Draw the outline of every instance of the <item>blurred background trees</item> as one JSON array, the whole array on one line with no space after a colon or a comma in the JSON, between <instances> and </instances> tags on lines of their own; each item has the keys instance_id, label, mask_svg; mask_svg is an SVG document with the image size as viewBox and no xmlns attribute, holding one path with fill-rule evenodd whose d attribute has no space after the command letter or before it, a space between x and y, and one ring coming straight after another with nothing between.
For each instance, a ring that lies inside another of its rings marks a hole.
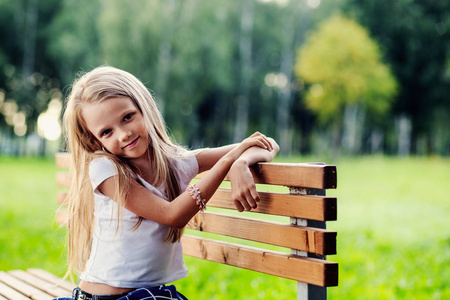
<instances>
[{"instance_id":1,"label":"blurred background trees","mask_svg":"<svg viewBox=\"0 0 450 300\"><path fill-rule=\"evenodd\" d=\"M332 149L351 154L377 153L396 154L433 154L448 155L450 151L450 114L449 1L388 0L260 0L230 1L208 0L128 1L76 0L22 0L18 1L0 0L0 154L41 154L50 152L60 144L60 126L58 122L64 100L77 73L104 64L124 69L139 77L155 95L171 133L178 142L192 147L213 146L237 141L257 129L279 140L283 154L327 154Z\"/></svg>"},{"instance_id":2,"label":"blurred background trees","mask_svg":"<svg viewBox=\"0 0 450 300\"><path fill-rule=\"evenodd\" d=\"M303 80L308 86L304 95L305 105L317 116L320 125L325 125L330 128L331 134L332 148L336 154L340 151L342 142L349 153L354 154L361 152L362 135L366 129L376 130L378 122L372 120L379 120L387 114L396 93L396 82L388 67L382 63L379 47L369 36L368 32L355 22L340 15L336 15L318 25L317 31L313 32L299 52L295 68L295 72L299 80ZM377 146L372 145L372 150Z\"/></svg>"}]
</instances>

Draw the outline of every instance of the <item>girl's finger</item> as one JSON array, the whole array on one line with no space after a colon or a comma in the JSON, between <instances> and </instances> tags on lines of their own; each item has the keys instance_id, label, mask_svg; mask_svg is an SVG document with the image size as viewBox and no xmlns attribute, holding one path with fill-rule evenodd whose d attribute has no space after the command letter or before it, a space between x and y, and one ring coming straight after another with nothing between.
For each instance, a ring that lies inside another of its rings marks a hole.
<instances>
[{"instance_id":1,"label":"girl's finger","mask_svg":"<svg viewBox=\"0 0 450 300\"><path fill-rule=\"evenodd\" d=\"M260 201L260 198L258 193L255 187L253 187L250 191L252 199L254 199L255 203L256 202L255 204ZM257 206L253 207L256 208L256 207Z\"/></svg>"},{"instance_id":2,"label":"girl's finger","mask_svg":"<svg viewBox=\"0 0 450 300\"><path fill-rule=\"evenodd\" d=\"M264 146L260 147L268 150L271 151L273 147L272 146L272 145L269 140L265 137L261 137L259 141L259 142Z\"/></svg>"},{"instance_id":3,"label":"girl's finger","mask_svg":"<svg viewBox=\"0 0 450 300\"><path fill-rule=\"evenodd\" d=\"M257 206L257 204L252 194L251 195L251 191L248 191L246 195L245 194L245 199L244 199L247 203L249 205L249 209L247 210L255 209Z\"/></svg>"},{"instance_id":4,"label":"girl's finger","mask_svg":"<svg viewBox=\"0 0 450 300\"><path fill-rule=\"evenodd\" d=\"M243 212L244 211L244 207L242 205L240 201L236 200L234 200L234 203L236 208L239 212Z\"/></svg>"},{"instance_id":5,"label":"girl's finger","mask_svg":"<svg viewBox=\"0 0 450 300\"><path fill-rule=\"evenodd\" d=\"M266 147L266 150L267 148L270 152L272 149L272 145L269 140L265 137L264 137L263 141Z\"/></svg>"},{"instance_id":6,"label":"girl's finger","mask_svg":"<svg viewBox=\"0 0 450 300\"><path fill-rule=\"evenodd\" d=\"M244 196L244 198L240 200L241 205L245 208L244 209L248 211L251 210L251 207L246 198Z\"/></svg>"}]
</instances>

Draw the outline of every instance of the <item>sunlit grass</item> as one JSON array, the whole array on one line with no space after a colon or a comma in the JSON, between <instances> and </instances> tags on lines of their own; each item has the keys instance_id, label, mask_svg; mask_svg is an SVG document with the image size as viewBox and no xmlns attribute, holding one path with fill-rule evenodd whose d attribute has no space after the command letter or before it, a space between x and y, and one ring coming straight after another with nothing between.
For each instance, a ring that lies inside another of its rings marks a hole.
<instances>
[{"instance_id":1,"label":"sunlit grass","mask_svg":"<svg viewBox=\"0 0 450 300\"><path fill-rule=\"evenodd\" d=\"M338 164L338 190L329 194L335 193L338 198L338 222L330 224L329 228L338 230L338 255L332 258L340 263L340 287L329 289L332 299L444 299L450 296L450 209L450 198L445 191L450 175L450 159L400 158L391 158L373 157L358 159L345 159Z\"/></svg>"},{"instance_id":2,"label":"sunlit grass","mask_svg":"<svg viewBox=\"0 0 450 300\"><path fill-rule=\"evenodd\" d=\"M338 222L328 222L328 228L338 231L338 254L327 258L339 262L339 286L327 290L330 299L450 299L450 197L446 192L450 175L450 159L432 158L404 158L365 157L361 158L343 158L337 163L338 173L338 189L327 194L338 197ZM66 271L63 244L64 230L53 223L56 207L55 169L53 160L0 158L0 269L4 270L40 267L61 275ZM296 282L223 265L186 257L191 276L176 283L178 288L191 299L296 299ZM317 159L299 157L295 161L317 161Z\"/></svg>"},{"instance_id":3,"label":"sunlit grass","mask_svg":"<svg viewBox=\"0 0 450 300\"><path fill-rule=\"evenodd\" d=\"M33 267L41 267L58 274L62 274L65 263L65 259L61 252L64 244L64 229L59 228L53 221L57 207L56 200L56 186L54 161L46 159L22 159L0 158L0 220L1 224L0 235L0 269L4 270L15 269L23 269Z\"/></svg>"}]
</instances>

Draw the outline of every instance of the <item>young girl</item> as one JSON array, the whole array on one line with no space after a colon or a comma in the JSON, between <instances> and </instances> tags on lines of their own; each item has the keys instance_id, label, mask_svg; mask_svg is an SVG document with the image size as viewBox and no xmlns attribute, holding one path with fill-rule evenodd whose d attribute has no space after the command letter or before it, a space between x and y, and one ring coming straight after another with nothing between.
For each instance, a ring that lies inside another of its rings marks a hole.
<instances>
[{"instance_id":1,"label":"young girl","mask_svg":"<svg viewBox=\"0 0 450 300\"><path fill-rule=\"evenodd\" d=\"M72 155L74 176L69 194L68 249L68 274L77 273L80 279L79 285L74 291L71 299L187 299L172 286L165 285L187 276L187 269L184 263L180 239L183 228L198 211L203 209L226 175L231 177L233 202L239 211L255 209L259 198L248 166L260 161L270 161L276 154L279 148L275 141L257 132L238 144L192 152L175 145L167 135L164 122L150 93L139 80L127 72L110 67L99 67L81 77L73 84L64 115L64 122L69 150ZM211 170L193 186L189 184L196 173Z\"/></svg>"}]
</instances>

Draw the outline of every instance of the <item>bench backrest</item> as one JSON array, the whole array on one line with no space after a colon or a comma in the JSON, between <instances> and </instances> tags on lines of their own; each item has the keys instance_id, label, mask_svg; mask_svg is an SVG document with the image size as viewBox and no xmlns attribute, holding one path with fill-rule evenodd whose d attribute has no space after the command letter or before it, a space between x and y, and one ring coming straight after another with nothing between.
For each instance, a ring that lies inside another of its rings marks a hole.
<instances>
[{"instance_id":1,"label":"bench backrest","mask_svg":"<svg viewBox=\"0 0 450 300\"><path fill-rule=\"evenodd\" d=\"M186 255L295 280L303 283L321 287L338 286L338 263L325 260L327 255L336 254L336 232L325 229L325 222L337 220L337 198L325 196L325 189L336 189L337 175L335 166L320 164L259 163L252 170L261 200L258 204L258 208L246 213L237 213L231 200L231 189L226 187L219 188L207 205L208 210L195 216L188 224L186 233L182 237L183 250ZM57 185L64 188L70 187L70 156L66 153L57 153L56 158L57 167L61 169L57 174ZM67 218L65 210L59 210L57 218L59 223L64 223ZM67 194L67 189L58 192L58 202L63 205ZM203 232L214 233L216 238L202 236ZM326 288L318 292L326 297ZM309 295L306 299L313 299Z\"/></svg>"}]
</instances>

